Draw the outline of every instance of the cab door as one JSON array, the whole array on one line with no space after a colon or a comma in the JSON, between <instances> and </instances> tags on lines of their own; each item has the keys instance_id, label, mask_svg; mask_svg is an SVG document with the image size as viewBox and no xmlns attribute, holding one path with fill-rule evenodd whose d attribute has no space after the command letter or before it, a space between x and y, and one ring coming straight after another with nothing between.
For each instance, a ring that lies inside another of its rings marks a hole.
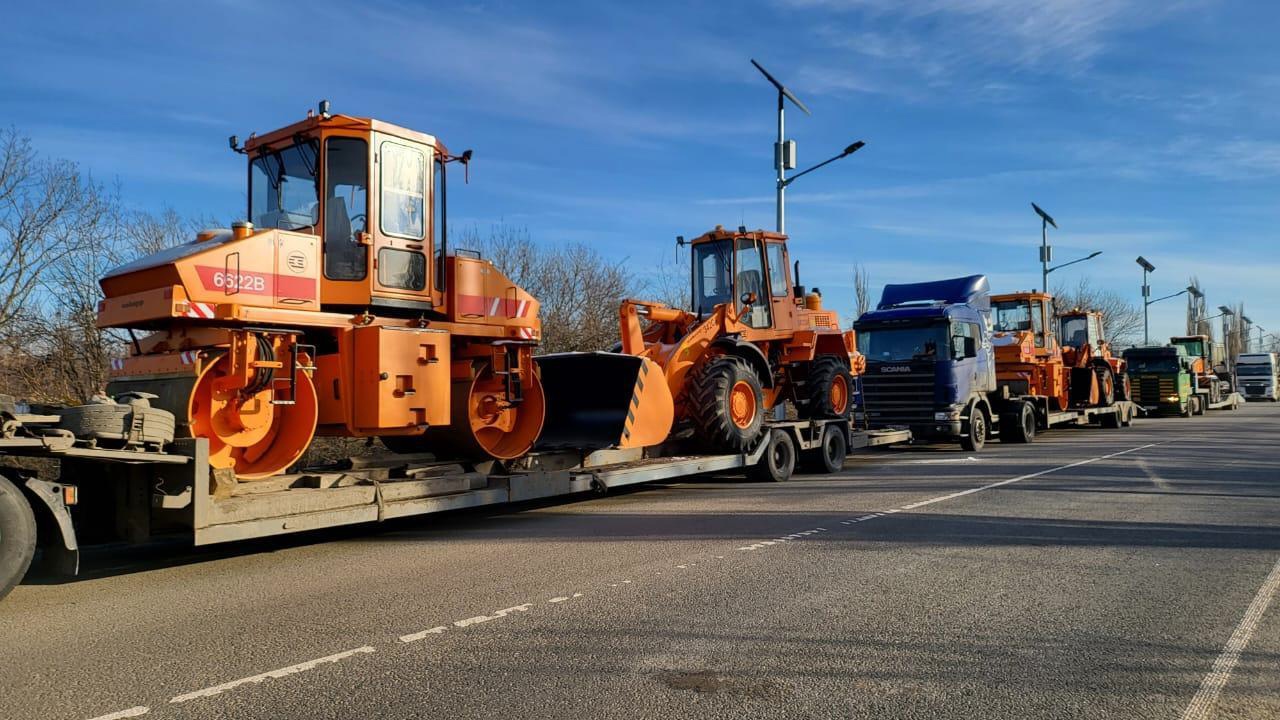
<instances>
[{"instance_id":1,"label":"cab door","mask_svg":"<svg viewBox=\"0 0 1280 720\"><path fill-rule=\"evenodd\" d=\"M374 303L409 309L428 310L432 308L431 295L432 222L434 149L428 145L383 133L374 133L374 203L377 220L373 225L373 270L372 288Z\"/></svg>"},{"instance_id":2,"label":"cab door","mask_svg":"<svg viewBox=\"0 0 1280 720\"><path fill-rule=\"evenodd\" d=\"M774 327L780 329L793 329L796 325L796 305L792 295L792 283L789 273L789 260L783 242L767 242L765 246L770 301L773 317Z\"/></svg>"}]
</instances>

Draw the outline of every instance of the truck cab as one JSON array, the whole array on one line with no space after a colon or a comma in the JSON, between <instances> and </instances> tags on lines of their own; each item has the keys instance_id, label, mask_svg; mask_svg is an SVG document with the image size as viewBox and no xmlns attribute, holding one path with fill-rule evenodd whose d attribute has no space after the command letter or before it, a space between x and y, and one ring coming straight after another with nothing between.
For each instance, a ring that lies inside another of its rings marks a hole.
<instances>
[{"instance_id":1,"label":"truck cab","mask_svg":"<svg viewBox=\"0 0 1280 720\"><path fill-rule=\"evenodd\" d=\"M1128 348L1124 353L1134 400L1150 414L1161 414L1187 416L1204 411L1194 390L1194 369L1195 359L1188 355L1183 346L1172 345Z\"/></svg>"},{"instance_id":2,"label":"truck cab","mask_svg":"<svg viewBox=\"0 0 1280 720\"><path fill-rule=\"evenodd\" d=\"M996 386L991 336L989 285L985 276L976 275L940 281L886 286L876 309L862 315L855 324L859 349L867 364L863 377L863 400L868 424L872 429L897 426L909 426L914 436L930 439L953 440L964 435L975 411L991 416L986 397Z\"/></svg>"},{"instance_id":3,"label":"truck cab","mask_svg":"<svg viewBox=\"0 0 1280 720\"><path fill-rule=\"evenodd\" d=\"M1273 402L1280 400L1280 365L1276 353L1245 353L1237 356L1235 366L1237 383L1247 400L1267 400Z\"/></svg>"}]
</instances>

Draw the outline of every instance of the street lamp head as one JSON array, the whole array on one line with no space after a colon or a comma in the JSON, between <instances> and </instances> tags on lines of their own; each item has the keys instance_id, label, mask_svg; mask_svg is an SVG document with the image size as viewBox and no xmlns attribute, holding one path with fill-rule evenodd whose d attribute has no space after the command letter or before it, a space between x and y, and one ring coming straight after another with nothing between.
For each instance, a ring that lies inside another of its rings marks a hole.
<instances>
[{"instance_id":1,"label":"street lamp head","mask_svg":"<svg viewBox=\"0 0 1280 720\"><path fill-rule=\"evenodd\" d=\"M1252 322L1250 318L1246 315L1241 314L1243 315L1240 316L1242 321L1247 324L1252 324Z\"/></svg>"},{"instance_id":2,"label":"street lamp head","mask_svg":"<svg viewBox=\"0 0 1280 720\"><path fill-rule=\"evenodd\" d=\"M1229 308L1225 306L1219 306L1218 310L1219 309L1223 315L1232 316L1234 315L1234 311Z\"/></svg>"},{"instance_id":3,"label":"street lamp head","mask_svg":"<svg viewBox=\"0 0 1280 720\"><path fill-rule=\"evenodd\" d=\"M841 157L850 155L864 147L866 142L860 140L851 144L845 148Z\"/></svg>"},{"instance_id":4,"label":"street lamp head","mask_svg":"<svg viewBox=\"0 0 1280 720\"><path fill-rule=\"evenodd\" d=\"M1200 299L1204 297L1204 294L1195 287L1193 286L1187 286L1187 292L1197 299Z\"/></svg>"},{"instance_id":5,"label":"street lamp head","mask_svg":"<svg viewBox=\"0 0 1280 720\"><path fill-rule=\"evenodd\" d=\"M1136 263L1140 265L1145 271L1150 272L1155 271L1156 267L1143 257L1141 256L1136 258Z\"/></svg>"},{"instance_id":6,"label":"street lamp head","mask_svg":"<svg viewBox=\"0 0 1280 720\"><path fill-rule=\"evenodd\" d=\"M1085 259L1092 259L1097 257L1102 254L1102 251L1096 251L1092 253Z\"/></svg>"},{"instance_id":7,"label":"street lamp head","mask_svg":"<svg viewBox=\"0 0 1280 720\"><path fill-rule=\"evenodd\" d=\"M1036 213L1041 217L1043 221L1057 229L1056 223L1052 217L1035 203L1033 201L1031 205Z\"/></svg>"}]
</instances>

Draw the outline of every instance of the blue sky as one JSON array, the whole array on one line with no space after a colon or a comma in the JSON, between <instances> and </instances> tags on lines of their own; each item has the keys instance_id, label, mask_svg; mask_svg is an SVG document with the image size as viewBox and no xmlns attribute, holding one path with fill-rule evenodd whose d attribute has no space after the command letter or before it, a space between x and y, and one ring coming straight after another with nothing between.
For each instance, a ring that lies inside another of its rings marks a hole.
<instances>
[{"instance_id":1,"label":"blue sky","mask_svg":"<svg viewBox=\"0 0 1280 720\"><path fill-rule=\"evenodd\" d=\"M1028 204L1033 199L1057 218L1056 261L1103 249L1101 258L1056 273L1071 284L1086 273L1098 284L1138 296L1138 253L1154 261L1153 293L1173 293L1198 274L1212 306L1243 301L1254 321L1280 332L1280 266L1273 234L1280 218L1280 53L1274 52L1280 11L1266 3L1130 2L1123 0L777 0L762 3L332 2L279 3L226 0L199 2L28 3L8 8L0 34L0 122L30 134L43 152L80 161L102 179L118 179L128 200L139 207L230 217L243 213L244 160L226 150L225 137L292 123L323 97L339 112L377 117L437 135L453 149L475 148L472 182L450 194L453 223L521 225L539 242L583 241L645 273L674 258L674 235L695 235L715 224L773 227L773 93L747 61L755 56L806 100L814 115L788 114L788 135L798 142L802 169L861 138L869 144L860 153L796 182L789 192L788 227L806 284L821 286L829 306L850 313L853 264L865 265L875 285L985 272L999 291L1038 286L1039 223ZM1181 332L1184 306L1177 300L1152 306L1152 336Z\"/></svg>"}]
</instances>

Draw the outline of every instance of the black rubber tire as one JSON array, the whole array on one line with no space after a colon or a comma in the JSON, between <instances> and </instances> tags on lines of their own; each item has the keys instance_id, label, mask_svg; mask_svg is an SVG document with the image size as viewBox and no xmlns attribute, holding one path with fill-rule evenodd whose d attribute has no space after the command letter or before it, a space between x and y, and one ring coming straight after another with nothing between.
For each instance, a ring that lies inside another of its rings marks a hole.
<instances>
[{"instance_id":1,"label":"black rubber tire","mask_svg":"<svg viewBox=\"0 0 1280 720\"><path fill-rule=\"evenodd\" d=\"M0 477L0 598L5 597L24 577L33 559L37 541L37 524L31 507L23 492L5 477Z\"/></svg>"},{"instance_id":2,"label":"black rubber tire","mask_svg":"<svg viewBox=\"0 0 1280 720\"><path fill-rule=\"evenodd\" d=\"M806 396L802 405L796 409L800 418L847 418L851 414L853 406L854 379L846 364L837 357L828 355L817 357L809 366L805 389ZM841 378L847 391L844 413L837 412L832 408L831 393L832 387Z\"/></svg>"},{"instance_id":3,"label":"black rubber tire","mask_svg":"<svg viewBox=\"0 0 1280 720\"><path fill-rule=\"evenodd\" d=\"M1207 411L1206 407L1199 397L1191 397L1192 413L1194 415L1204 415Z\"/></svg>"},{"instance_id":4,"label":"black rubber tire","mask_svg":"<svg viewBox=\"0 0 1280 720\"><path fill-rule=\"evenodd\" d=\"M1000 432L999 436L1002 443L1018 443L1023 444L1033 442L1036 434L1037 423L1034 409L1030 403L1024 402L1018 402L1018 409L1002 414L1000 420Z\"/></svg>"},{"instance_id":5,"label":"black rubber tire","mask_svg":"<svg viewBox=\"0 0 1280 720\"><path fill-rule=\"evenodd\" d=\"M819 447L803 453L804 466L807 471L820 474L830 474L842 471L848 452L848 444L845 431L839 423L830 423L825 426Z\"/></svg>"},{"instance_id":6,"label":"black rubber tire","mask_svg":"<svg viewBox=\"0 0 1280 720\"><path fill-rule=\"evenodd\" d=\"M1102 414L1098 416L1099 423L1100 427L1107 429L1118 429L1122 426L1121 417L1122 409L1116 408L1114 412Z\"/></svg>"},{"instance_id":7,"label":"black rubber tire","mask_svg":"<svg viewBox=\"0 0 1280 720\"><path fill-rule=\"evenodd\" d=\"M1194 412L1193 405L1198 399L1194 397L1193 398L1189 398L1185 405L1180 410L1179 416L1185 418L1191 418Z\"/></svg>"},{"instance_id":8,"label":"black rubber tire","mask_svg":"<svg viewBox=\"0 0 1280 720\"><path fill-rule=\"evenodd\" d=\"M761 383L750 364L745 359L731 355L721 355L711 359L695 371L688 385L688 401L695 434L703 446L713 452L742 453L753 447L761 434L765 413ZM731 390L738 382L746 382L754 392L756 413L747 427L740 427L732 421L729 407Z\"/></svg>"},{"instance_id":9,"label":"black rubber tire","mask_svg":"<svg viewBox=\"0 0 1280 720\"><path fill-rule=\"evenodd\" d=\"M1110 366L1105 364L1100 364L1095 366L1094 371L1097 376L1099 391L1099 407L1109 407L1114 405L1117 396L1116 385L1116 377Z\"/></svg>"},{"instance_id":10,"label":"black rubber tire","mask_svg":"<svg viewBox=\"0 0 1280 720\"><path fill-rule=\"evenodd\" d=\"M969 420L960 444L963 449L970 452L977 452L982 450L986 443L987 421L985 414L981 408L975 405L971 408Z\"/></svg>"},{"instance_id":11,"label":"black rubber tire","mask_svg":"<svg viewBox=\"0 0 1280 720\"><path fill-rule=\"evenodd\" d=\"M761 482L783 482L789 480L795 469L796 459L795 446L788 432L781 430L770 431L765 450L759 462L747 470L748 479Z\"/></svg>"}]
</instances>

